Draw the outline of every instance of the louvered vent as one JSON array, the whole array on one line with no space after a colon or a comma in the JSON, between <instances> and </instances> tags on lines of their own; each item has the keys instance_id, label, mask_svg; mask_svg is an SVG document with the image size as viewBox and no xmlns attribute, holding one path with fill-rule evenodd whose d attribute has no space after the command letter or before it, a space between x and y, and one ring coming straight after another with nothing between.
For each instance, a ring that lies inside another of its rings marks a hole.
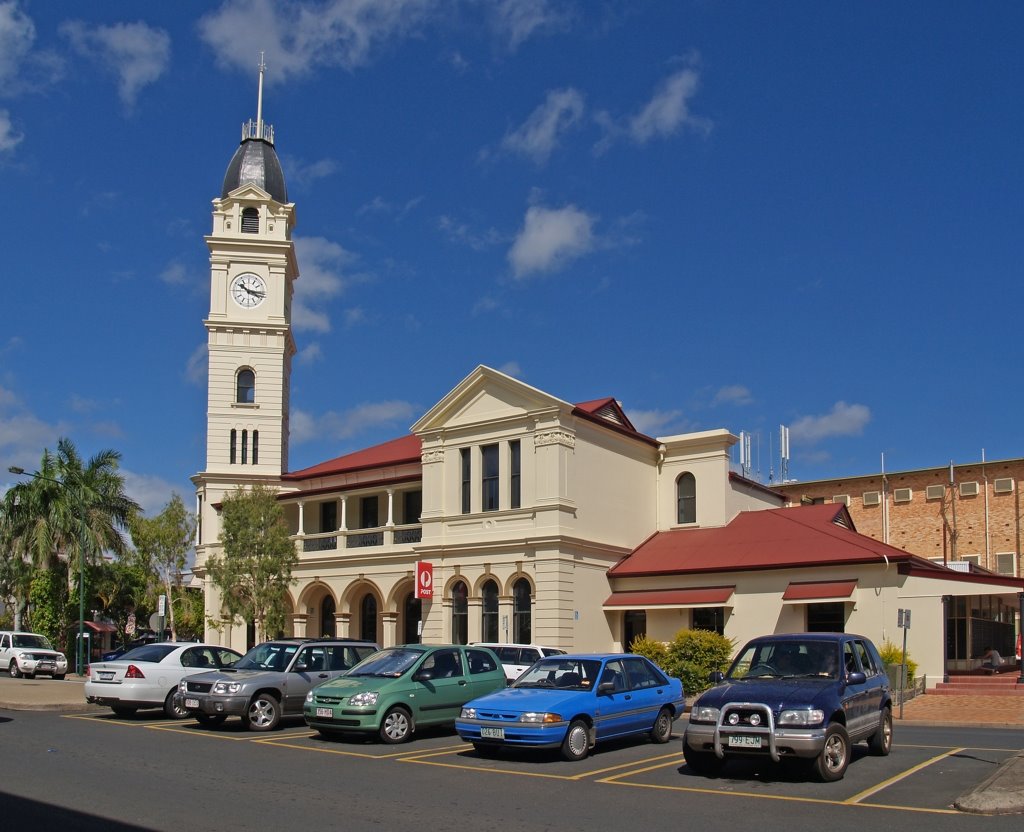
<instances>
[{"instance_id":1,"label":"louvered vent","mask_svg":"<svg viewBox=\"0 0 1024 832\"><path fill-rule=\"evenodd\" d=\"M966 497L977 496L979 492L979 485L977 481L973 481L971 482L962 482L959 487L960 497Z\"/></svg>"},{"instance_id":2,"label":"louvered vent","mask_svg":"<svg viewBox=\"0 0 1024 832\"><path fill-rule=\"evenodd\" d=\"M945 486L940 484L938 485L930 485L926 487L926 499L928 500L943 499L945 492Z\"/></svg>"},{"instance_id":3,"label":"louvered vent","mask_svg":"<svg viewBox=\"0 0 1024 832\"><path fill-rule=\"evenodd\" d=\"M895 503L904 503L912 501L912 489L908 488L896 488L893 493L893 498Z\"/></svg>"},{"instance_id":4,"label":"louvered vent","mask_svg":"<svg viewBox=\"0 0 1024 832\"><path fill-rule=\"evenodd\" d=\"M248 233L255 234L259 233L259 214L257 208L245 208L242 212L241 229L243 233Z\"/></svg>"},{"instance_id":5,"label":"louvered vent","mask_svg":"<svg viewBox=\"0 0 1024 832\"><path fill-rule=\"evenodd\" d=\"M850 495L842 494L840 495L835 495L831 498L833 503L840 503L844 505L849 506L850 502Z\"/></svg>"},{"instance_id":6,"label":"louvered vent","mask_svg":"<svg viewBox=\"0 0 1024 832\"><path fill-rule=\"evenodd\" d=\"M1013 490L1014 479L1007 477L1009 478L998 478L994 480L994 493L1011 493Z\"/></svg>"},{"instance_id":7,"label":"louvered vent","mask_svg":"<svg viewBox=\"0 0 1024 832\"><path fill-rule=\"evenodd\" d=\"M598 410L595 415L608 421L621 425L623 424L622 420L617 409L610 402Z\"/></svg>"},{"instance_id":8,"label":"louvered vent","mask_svg":"<svg viewBox=\"0 0 1024 832\"><path fill-rule=\"evenodd\" d=\"M876 491L862 493L862 502L864 506L875 506L880 504L880 492Z\"/></svg>"}]
</instances>

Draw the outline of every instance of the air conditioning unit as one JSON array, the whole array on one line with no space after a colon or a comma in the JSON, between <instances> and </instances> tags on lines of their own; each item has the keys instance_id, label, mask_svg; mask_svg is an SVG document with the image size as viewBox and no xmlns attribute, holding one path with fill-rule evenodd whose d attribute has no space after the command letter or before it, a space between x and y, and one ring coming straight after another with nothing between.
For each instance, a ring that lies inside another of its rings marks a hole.
<instances>
[{"instance_id":1,"label":"air conditioning unit","mask_svg":"<svg viewBox=\"0 0 1024 832\"><path fill-rule=\"evenodd\" d=\"M926 499L928 500L943 499L945 492L945 485L930 485L926 487Z\"/></svg>"},{"instance_id":2,"label":"air conditioning unit","mask_svg":"<svg viewBox=\"0 0 1024 832\"><path fill-rule=\"evenodd\" d=\"M1012 576L1016 574L1016 554L1011 552L1009 553L996 553L996 570L998 574Z\"/></svg>"},{"instance_id":3,"label":"air conditioning unit","mask_svg":"<svg viewBox=\"0 0 1024 832\"><path fill-rule=\"evenodd\" d=\"M841 495L835 495L831 498L833 503L840 503L849 507L850 499L849 495L843 494Z\"/></svg>"},{"instance_id":4,"label":"air conditioning unit","mask_svg":"<svg viewBox=\"0 0 1024 832\"><path fill-rule=\"evenodd\" d=\"M863 492L862 499L863 506L875 506L880 504L880 491Z\"/></svg>"},{"instance_id":5,"label":"air conditioning unit","mask_svg":"<svg viewBox=\"0 0 1024 832\"><path fill-rule=\"evenodd\" d=\"M912 488L896 488L893 493L893 498L895 503L904 503L911 502L912 498Z\"/></svg>"},{"instance_id":6,"label":"air conditioning unit","mask_svg":"<svg viewBox=\"0 0 1024 832\"><path fill-rule=\"evenodd\" d=\"M1009 478L998 478L994 480L994 493L1000 494L1005 493L1012 493L1014 485L1014 479L1007 477Z\"/></svg>"},{"instance_id":7,"label":"air conditioning unit","mask_svg":"<svg viewBox=\"0 0 1024 832\"><path fill-rule=\"evenodd\" d=\"M970 497L977 496L979 492L979 485L977 481L971 482L962 482L959 486L959 492L961 497Z\"/></svg>"}]
</instances>

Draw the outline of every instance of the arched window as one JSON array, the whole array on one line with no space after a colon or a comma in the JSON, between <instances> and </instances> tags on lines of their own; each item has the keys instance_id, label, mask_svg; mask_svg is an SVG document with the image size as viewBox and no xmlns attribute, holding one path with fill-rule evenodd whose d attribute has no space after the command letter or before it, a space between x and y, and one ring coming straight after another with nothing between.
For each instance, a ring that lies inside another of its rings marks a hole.
<instances>
[{"instance_id":1,"label":"arched window","mask_svg":"<svg viewBox=\"0 0 1024 832\"><path fill-rule=\"evenodd\" d=\"M241 225L242 233L250 233L254 234L259 233L259 212L257 208L252 207L248 207L242 210Z\"/></svg>"},{"instance_id":2,"label":"arched window","mask_svg":"<svg viewBox=\"0 0 1024 832\"><path fill-rule=\"evenodd\" d=\"M236 403L253 404L255 400L255 375L253 370L247 368L239 371L236 380Z\"/></svg>"},{"instance_id":3,"label":"arched window","mask_svg":"<svg viewBox=\"0 0 1024 832\"><path fill-rule=\"evenodd\" d=\"M696 506L696 484L694 475L688 472L682 474L677 481L677 509L678 515L677 522L680 524L697 523Z\"/></svg>"},{"instance_id":4,"label":"arched window","mask_svg":"<svg viewBox=\"0 0 1024 832\"><path fill-rule=\"evenodd\" d=\"M521 578L513 584L513 642L521 644L529 644L532 640L531 586L526 578Z\"/></svg>"},{"instance_id":5,"label":"arched window","mask_svg":"<svg viewBox=\"0 0 1024 832\"><path fill-rule=\"evenodd\" d=\"M253 430L252 435L252 464L254 465L258 464L259 438L259 434L258 430Z\"/></svg>"},{"instance_id":6,"label":"arched window","mask_svg":"<svg viewBox=\"0 0 1024 832\"><path fill-rule=\"evenodd\" d=\"M464 645L468 643L468 590L466 584L462 581L458 581L451 587L452 607L452 643Z\"/></svg>"},{"instance_id":7,"label":"arched window","mask_svg":"<svg viewBox=\"0 0 1024 832\"><path fill-rule=\"evenodd\" d=\"M236 464L237 431L234 428L230 432L229 457L229 464Z\"/></svg>"},{"instance_id":8,"label":"arched window","mask_svg":"<svg viewBox=\"0 0 1024 832\"><path fill-rule=\"evenodd\" d=\"M243 429L241 436L241 464L248 464L248 431Z\"/></svg>"},{"instance_id":9,"label":"arched window","mask_svg":"<svg viewBox=\"0 0 1024 832\"><path fill-rule=\"evenodd\" d=\"M377 642L377 602L375 596L371 593L367 593L363 598L360 604L360 638L365 641Z\"/></svg>"},{"instance_id":10,"label":"arched window","mask_svg":"<svg viewBox=\"0 0 1024 832\"><path fill-rule=\"evenodd\" d=\"M487 580L482 587L482 640L486 642L499 642L498 590L497 584L493 580Z\"/></svg>"}]
</instances>

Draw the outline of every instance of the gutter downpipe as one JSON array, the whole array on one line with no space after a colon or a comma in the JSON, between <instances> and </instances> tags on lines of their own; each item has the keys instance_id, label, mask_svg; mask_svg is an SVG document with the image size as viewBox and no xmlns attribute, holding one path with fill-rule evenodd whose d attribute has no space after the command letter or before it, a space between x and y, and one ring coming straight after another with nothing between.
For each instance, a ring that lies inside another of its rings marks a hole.
<instances>
[{"instance_id":1,"label":"gutter downpipe","mask_svg":"<svg viewBox=\"0 0 1024 832\"><path fill-rule=\"evenodd\" d=\"M889 520L887 480L885 474L885 468L884 451L881 455L882 502L883 543L889 544Z\"/></svg>"},{"instance_id":2,"label":"gutter downpipe","mask_svg":"<svg viewBox=\"0 0 1024 832\"><path fill-rule=\"evenodd\" d=\"M982 452L982 461L983 479L985 491L984 508L985 536L985 566L993 571L998 571L992 568L990 546L990 527L989 504L989 492L986 465L985 449L983 447Z\"/></svg>"}]
</instances>

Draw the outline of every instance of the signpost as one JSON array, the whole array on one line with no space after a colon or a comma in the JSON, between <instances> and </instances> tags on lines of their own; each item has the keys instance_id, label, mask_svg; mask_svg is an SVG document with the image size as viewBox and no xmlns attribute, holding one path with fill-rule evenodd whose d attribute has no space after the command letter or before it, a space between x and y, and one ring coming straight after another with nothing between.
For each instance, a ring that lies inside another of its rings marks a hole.
<instances>
[{"instance_id":1,"label":"signpost","mask_svg":"<svg viewBox=\"0 0 1024 832\"><path fill-rule=\"evenodd\" d=\"M899 716L902 721L903 715L904 691L906 680L906 662L907 640L907 632L911 626L911 610L900 608L898 610L898 627L903 630L903 644L900 669L900 712Z\"/></svg>"}]
</instances>

